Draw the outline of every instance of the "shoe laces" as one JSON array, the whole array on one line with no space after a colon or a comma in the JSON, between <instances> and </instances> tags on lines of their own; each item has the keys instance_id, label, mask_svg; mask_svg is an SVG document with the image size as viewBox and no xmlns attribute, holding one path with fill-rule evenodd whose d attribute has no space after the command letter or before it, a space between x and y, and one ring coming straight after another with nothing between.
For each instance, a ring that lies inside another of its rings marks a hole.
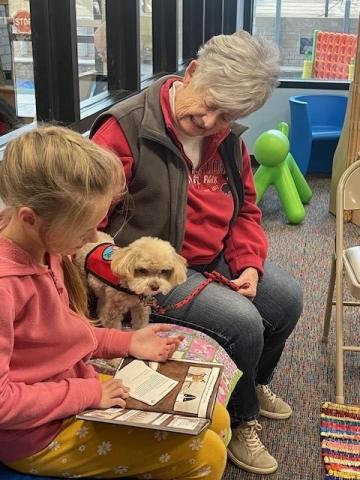
<instances>
[{"instance_id":1,"label":"shoe laces","mask_svg":"<svg viewBox=\"0 0 360 480\"><path fill-rule=\"evenodd\" d=\"M261 450L266 450L257 433L262 430L261 424L256 420L251 420L253 421L248 421L243 424L240 428L243 436L245 440L247 446L251 454L254 455Z\"/></svg>"},{"instance_id":2,"label":"shoe laces","mask_svg":"<svg viewBox=\"0 0 360 480\"><path fill-rule=\"evenodd\" d=\"M268 385L259 385L258 387L261 389L265 397L272 403L274 403L278 397L272 392Z\"/></svg>"}]
</instances>

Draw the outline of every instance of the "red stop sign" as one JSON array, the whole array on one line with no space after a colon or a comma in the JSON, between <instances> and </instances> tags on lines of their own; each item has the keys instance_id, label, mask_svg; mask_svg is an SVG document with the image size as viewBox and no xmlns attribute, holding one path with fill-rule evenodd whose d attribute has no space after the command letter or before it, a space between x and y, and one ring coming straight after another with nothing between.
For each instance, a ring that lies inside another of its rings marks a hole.
<instances>
[{"instance_id":1,"label":"red stop sign","mask_svg":"<svg viewBox=\"0 0 360 480\"><path fill-rule=\"evenodd\" d=\"M18 10L13 16L13 25L17 33L24 33L28 34L31 33L31 21L30 14L28 11L24 10Z\"/></svg>"}]
</instances>

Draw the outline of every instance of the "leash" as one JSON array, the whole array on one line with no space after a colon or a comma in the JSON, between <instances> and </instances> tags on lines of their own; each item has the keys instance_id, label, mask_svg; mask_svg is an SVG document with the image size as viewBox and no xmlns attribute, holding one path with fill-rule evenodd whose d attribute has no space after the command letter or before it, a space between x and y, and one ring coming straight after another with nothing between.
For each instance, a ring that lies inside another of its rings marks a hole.
<instances>
[{"instance_id":1,"label":"leash","mask_svg":"<svg viewBox=\"0 0 360 480\"><path fill-rule=\"evenodd\" d=\"M197 288L194 290L183 299L175 304L171 304L165 307L160 306L155 299L149 301L146 305L150 306L155 313L163 315L169 311L171 311L179 309L190 303L195 297L199 295L202 290L209 284L214 282L222 284L235 291L237 291L242 288L247 288L251 285L247 282L241 285L237 285L234 281L229 280L217 271L210 272L204 272L204 276L207 278L203 282L199 284Z\"/></svg>"}]
</instances>

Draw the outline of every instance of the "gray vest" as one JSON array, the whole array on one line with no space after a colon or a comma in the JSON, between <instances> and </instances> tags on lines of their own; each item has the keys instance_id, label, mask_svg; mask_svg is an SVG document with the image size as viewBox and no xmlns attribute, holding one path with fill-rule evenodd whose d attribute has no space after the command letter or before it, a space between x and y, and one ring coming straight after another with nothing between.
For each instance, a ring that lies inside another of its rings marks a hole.
<instances>
[{"instance_id":1,"label":"gray vest","mask_svg":"<svg viewBox=\"0 0 360 480\"><path fill-rule=\"evenodd\" d=\"M142 236L155 236L169 241L179 252L183 245L188 184L188 167L180 151L168 135L164 121L160 103L160 90L163 83L171 76L160 79L145 90L119 103L98 117L91 128L90 138L110 116L117 119L127 139L134 160L132 180L128 186L129 195L126 201L116 206L110 217L107 232L115 238L115 244L125 245ZM239 135L247 128L241 125L234 125L232 131L219 147L235 206L233 220L235 219L243 202L243 186L241 177L242 157L239 142Z\"/></svg>"}]
</instances>

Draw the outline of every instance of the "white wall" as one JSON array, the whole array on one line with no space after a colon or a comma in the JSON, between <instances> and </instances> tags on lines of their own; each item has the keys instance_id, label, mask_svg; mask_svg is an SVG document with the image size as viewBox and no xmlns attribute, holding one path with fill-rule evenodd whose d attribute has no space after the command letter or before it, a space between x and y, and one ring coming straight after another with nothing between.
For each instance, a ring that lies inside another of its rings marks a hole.
<instances>
[{"instance_id":1,"label":"white wall","mask_svg":"<svg viewBox=\"0 0 360 480\"><path fill-rule=\"evenodd\" d=\"M251 153L253 150L253 146L258 136L266 130L275 128L279 122L284 121L288 123L290 128L290 122L289 97L296 95L323 94L332 94L348 96L348 90L318 90L300 89L276 88L272 96L260 110L241 120L241 123L249 127L249 129L242 135Z\"/></svg>"}]
</instances>

